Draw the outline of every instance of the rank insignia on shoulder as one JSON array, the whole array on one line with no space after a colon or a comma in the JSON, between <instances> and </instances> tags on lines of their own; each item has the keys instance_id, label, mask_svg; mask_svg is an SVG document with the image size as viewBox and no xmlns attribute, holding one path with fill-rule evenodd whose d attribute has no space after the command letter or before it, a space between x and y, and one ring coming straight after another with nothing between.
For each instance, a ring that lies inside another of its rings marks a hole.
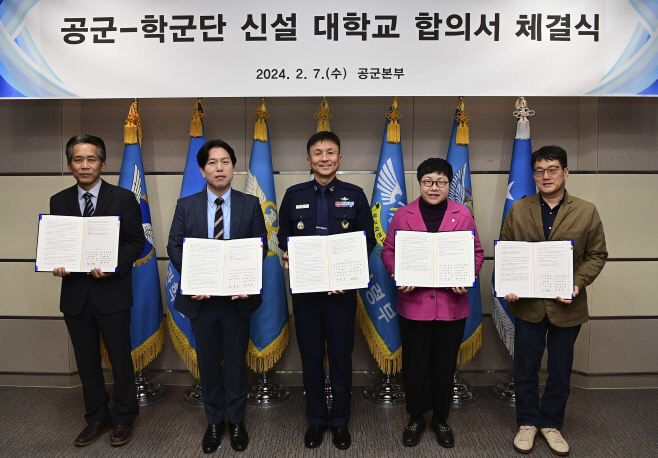
<instances>
[{"instance_id":1,"label":"rank insignia on shoulder","mask_svg":"<svg viewBox=\"0 0 658 458\"><path fill-rule=\"evenodd\" d=\"M297 225L297 229L301 231L302 230L304 230L305 226L303 222L304 221L299 221Z\"/></svg>"},{"instance_id":2,"label":"rank insignia on shoulder","mask_svg":"<svg viewBox=\"0 0 658 458\"><path fill-rule=\"evenodd\" d=\"M342 228L346 230L347 229L349 228L349 222L347 220L343 220L342 223Z\"/></svg>"}]
</instances>

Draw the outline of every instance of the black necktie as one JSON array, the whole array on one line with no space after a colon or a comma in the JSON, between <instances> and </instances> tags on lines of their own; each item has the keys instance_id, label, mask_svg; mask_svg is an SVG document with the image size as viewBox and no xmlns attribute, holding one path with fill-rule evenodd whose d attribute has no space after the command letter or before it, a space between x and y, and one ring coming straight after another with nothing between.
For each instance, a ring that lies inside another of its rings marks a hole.
<instances>
[{"instance_id":1,"label":"black necktie","mask_svg":"<svg viewBox=\"0 0 658 458\"><path fill-rule=\"evenodd\" d=\"M88 217L93 215L94 211L94 207L91 199L93 195L91 193L87 192L82 196L85 198L85 205L83 215L84 217Z\"/></svg>"},{"instance_id":2,"label":"black necktie","mask_svg":"<svg viewBox=\"0 0 658 458\"><path fill-rule=\"evenodd\" d=\"M214 233L214 239L223 239L224 228L223 219L223 213L221 205L224 203L224 199L220 197L215 200L215 202L217 205L217 209L215 214Z\"/></svg>"}]
</instances>

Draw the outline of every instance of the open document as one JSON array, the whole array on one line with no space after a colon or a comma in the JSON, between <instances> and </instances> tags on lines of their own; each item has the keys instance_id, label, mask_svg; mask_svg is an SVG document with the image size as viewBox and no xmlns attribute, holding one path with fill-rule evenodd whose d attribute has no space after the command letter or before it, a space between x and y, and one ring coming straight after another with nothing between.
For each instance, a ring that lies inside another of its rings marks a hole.
<instances>
[{"instance_id":1,"label":"open document","mask_svg":"<svg viewBox=\"0 0 658 458\"><path fill-rule=\"evenodd\" d=\"M332 291L357 289L369 287L369 274L367 248L365 232L353 232L326 236L288 237L289 272L291 293L327 292Z\"/></svg>"},{"instance_id":2,"label":"open document","mask_svg":"<svg viewBox=\"0 0 658 458\"><path fill-rule=\"evenodd\" d=\"M459 287L473 287L475 282L475 231L456 231L431 233L425 232L396 230L395 235L395 285L436 288Z\"/></svg>"},{"instance_id":3,"label":"open document","mask_svg":"<svg viewBox=\"0 0 658 458\"><path fill-rule=\"evenodd\" d=\"M39 272L44 271L52 271L56 268L63 267L69 272L89 272L95 268L99 268L104 272L116 272L118 264L118 250L120 230L120 216L79 217L73 216L40 215L35 270Z\"/></svg>"},{"instance_id":4,"label":"open document","mask_svg":"<svg viewBox=\"0 0 658 458\"><path fill-rule=\"evenodd\" d=\"M511 293L515 294L521 298L556 298L571 299L574 290L573 277L573 241L556 241L536 242L514 241L495 241L495 266L494 287L496 297L503 297Z\"/></svg>"},{"instance_id":5,"label":"open document","mask_svg":"<svg viewBox=\"0 0 658 458\"><path fill-rule=\"evenodd\" d=\"M183 251L181 279L181 295L235 296L241 294L249 295L262 294L263 238L252 238L229 240L220 240L201 238L185 238L183 244Z\"/></svg>"}]
</instances>

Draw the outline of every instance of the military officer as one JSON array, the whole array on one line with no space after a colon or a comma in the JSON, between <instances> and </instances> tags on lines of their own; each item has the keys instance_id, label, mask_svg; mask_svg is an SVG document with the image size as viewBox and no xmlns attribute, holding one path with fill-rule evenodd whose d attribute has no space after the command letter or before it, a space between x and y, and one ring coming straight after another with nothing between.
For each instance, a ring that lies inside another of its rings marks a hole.
<instances>
[{"instance_id":1,"label":"military officer","mask_svg":"<svg viewBox=\"0 0 658 458\"><path fill-rule=\"evenodd\" d=\"M340 449L350 448L351 438L348 426L350 407L352 379L352 363L351 356L354 344L354 327L357 303L356 290L315 293L292 294L296 331L303 367L303 379L307 402L306 413L309 425L304 438L306 448L315 448L321 444L325 430L330 426L333 434L333 444ZM368 256L376 244L372 216L367 199L362 189L357 186L337 180L336 173L340 164L340 140L334 133L323 131L312 136L307 143L307 159L314 176L313 180L290 187L283 198L279 215L279 241L287 259L287 236L328 235L359 231L366 231ZM324 370L325 341L330 368L333 405L330 413L325 401Z\"/></svg>"}]
</instances>

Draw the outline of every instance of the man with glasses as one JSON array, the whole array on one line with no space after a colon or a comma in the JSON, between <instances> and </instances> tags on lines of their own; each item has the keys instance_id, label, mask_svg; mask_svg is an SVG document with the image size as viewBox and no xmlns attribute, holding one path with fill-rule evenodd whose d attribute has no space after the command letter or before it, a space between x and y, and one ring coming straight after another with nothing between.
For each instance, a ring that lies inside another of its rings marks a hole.
<instances>
[{"instance_id":1,"label":"man with glasses","mask_svg":"<svg viewBox=\"0 0 658 458\"><path fill-rule=\"evenodd\" d=\"M520 299L515 293L504 297L509 303L508 311L515 316L514 370L518 432L514 440L514 447L517 452L528 453L533 449L534 439L538 429L547 441L552 452L561 456L569 455L569 446L560 433L570 389L570 378L573 361L573 348L582 324L589 320L586 292L585 288L594 281L604 266L608 255L602 223L595 206L591 203L571 196L564 188L569 175L566 151L558 146L544 146L532 154L531 163L538 194L515 201L504 220L499 240L527 241L573 240L574 289L572 298L541 299L529 298ZM546 347L548 352L546 388L540 403L538 392L538 374Z\"/></svg>"}]
</instances>

